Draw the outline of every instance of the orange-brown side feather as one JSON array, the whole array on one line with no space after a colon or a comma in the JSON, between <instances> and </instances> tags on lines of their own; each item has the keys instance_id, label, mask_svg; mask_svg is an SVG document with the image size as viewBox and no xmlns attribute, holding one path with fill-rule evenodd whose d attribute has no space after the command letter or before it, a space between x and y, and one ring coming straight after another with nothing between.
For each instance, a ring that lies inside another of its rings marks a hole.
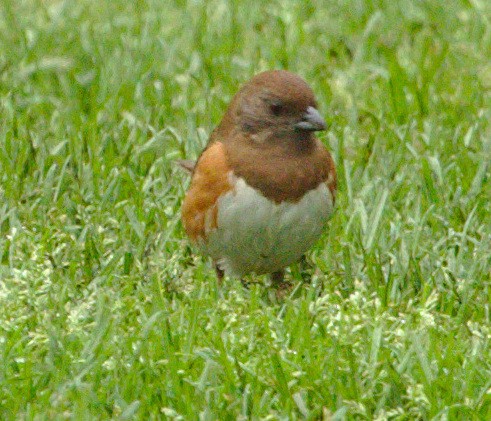
<instances>
[{"instance_id":1,"label":"orange-brown side feather","mask_svg":"<svg viewBox=\"0 0 491 421\"><path fill-rule=\"evenodd\" d=\"M218 210L216 203L220 196L233 188L229 180L229 176L230 168L227 161L224 149L223 144L219 142L215 142L209 146L201 155L195 167L190 187L185 197L182 209L182 220L186 231L189 237L194 241L206 238L207 223L210 229L216 227Z\"/></svg>"}]
</instances>

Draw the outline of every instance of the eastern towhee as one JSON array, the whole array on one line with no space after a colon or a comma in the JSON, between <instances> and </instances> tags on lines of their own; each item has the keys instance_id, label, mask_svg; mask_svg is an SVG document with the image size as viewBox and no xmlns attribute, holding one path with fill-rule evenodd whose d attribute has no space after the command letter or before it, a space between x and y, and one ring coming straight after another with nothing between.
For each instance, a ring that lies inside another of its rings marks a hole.
<instances>
[{"instance_id":1,"label":"eastern towhee","mask_svg":"<svg viewBox=\"0 0 491 421\"><path fill-rule=\"evenodd\" d=\"M336 192L336 170L331 154L314 135L314 131L326 130L326 124L319 112L313 92L302 78L287 71L275 70L258 74L242 87L233 99L220 124L212 133L208 144L194 166L190 161L183 161L182 165L192 172L191 183L182 207L182 219L186 232L192 241L213 259L219 281L223 278L225 272L241 276L250 273L262 274L270 273L274 282L283 282L284 268L297 261L318 240L334 208Z\"/></svg>"}]
</instances>

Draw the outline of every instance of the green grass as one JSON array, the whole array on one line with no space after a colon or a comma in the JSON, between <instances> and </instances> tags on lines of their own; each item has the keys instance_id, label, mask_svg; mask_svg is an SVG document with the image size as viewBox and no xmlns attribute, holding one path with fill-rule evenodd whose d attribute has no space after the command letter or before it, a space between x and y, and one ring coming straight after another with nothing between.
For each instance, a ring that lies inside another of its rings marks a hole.
<instances>
[{"instance_id":1,"label":"green grass","mask_svg":"<svg viewBox=\"0 0 491 421\"><path fill-rule=\"evenodd\" d=\"M243 1L1 0L0 13L0 419L310 419L491 420L491 61L491 3L486 0L365 0L247 2ZM239 85L258 71L284 67L302 75L313 87L331 129L320 137L333 153L339 173L338 206L328 231L308 257L311 264L291 268L296 289L282 301L273 300L267 286L260 282L245 290L232 278L219 289L209 263L191 250L179 220L179 208L188 180L172 163L178 158L197 156Z\"/></svg>"}]
</instances>

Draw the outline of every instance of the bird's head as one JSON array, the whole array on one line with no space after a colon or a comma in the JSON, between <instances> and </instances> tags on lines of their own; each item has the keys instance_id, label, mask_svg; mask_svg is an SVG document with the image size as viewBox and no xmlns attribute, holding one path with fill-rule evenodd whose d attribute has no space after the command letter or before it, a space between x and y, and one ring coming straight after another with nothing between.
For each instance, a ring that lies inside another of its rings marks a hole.
<instances>
[{"instance_id":1,"label":"bird's head","mask_svg":"<svg viewBox=\"0 0 491 421\"><path fill-rule=\"evenodd\" d=\"M233 101L228 117L232 119L232 124L242 132L258 142L273 141L280 139L310 139L312 132L326 129L326 124L319 112L313 92L307 83L297 75L283 70L276 70L261 73L252 78L237 94Z\"/></svg>"}]
</instances>

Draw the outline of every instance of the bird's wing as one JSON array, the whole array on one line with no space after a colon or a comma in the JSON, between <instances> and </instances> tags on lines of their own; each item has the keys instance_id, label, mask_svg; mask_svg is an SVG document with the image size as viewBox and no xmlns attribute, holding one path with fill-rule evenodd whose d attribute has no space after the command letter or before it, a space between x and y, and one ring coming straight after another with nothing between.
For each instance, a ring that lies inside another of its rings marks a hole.
<instances>
[{"instance_id":1,"label":"bird's wing","mask_svg":"<svg viewBox=\"0 0 491 421\"><path fill-rule=\"evenodd\" d=\"M223 144L220 142L215 142L208 147L201 155L195 166L190 187L183 202L182 211L182 218L185 229L188 235L192 240L197 241L201 239L205 240L207 232L212 228L216 227L217 211L217 201L220 196L233 188L230 178L230 168L226 156Z\"/></svg>"}]
</instances>

